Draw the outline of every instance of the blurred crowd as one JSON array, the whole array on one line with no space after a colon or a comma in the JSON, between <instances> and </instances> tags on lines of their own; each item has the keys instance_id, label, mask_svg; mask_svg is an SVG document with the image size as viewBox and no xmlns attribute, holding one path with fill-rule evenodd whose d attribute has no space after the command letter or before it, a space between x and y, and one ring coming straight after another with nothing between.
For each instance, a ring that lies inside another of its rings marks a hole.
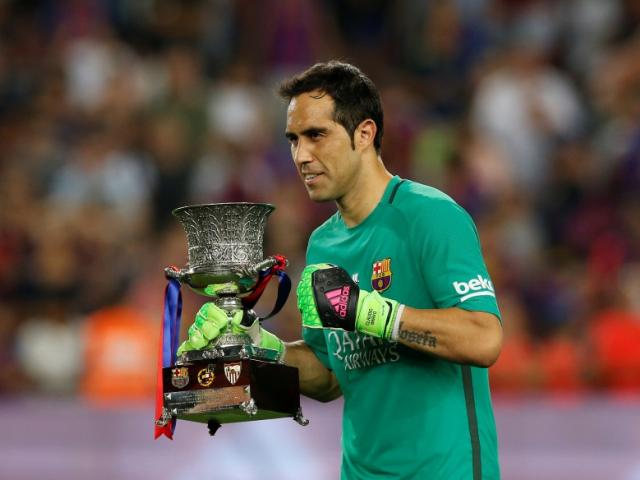
<instances>
[{"instance_id":1,"label":"blurred crowd","mask_svg":"<svg viewBox=\"0 0 640 480\"><path fill-rule=\"evenodd\" d=\"M265 201L277 206L266 227L265 254L282 253L290 259L289 274L296 283L302 270L307 237L336 207L310 202L292 164L284 134L285 106L274 92L280 80L316 62L337 58L357 64L379 86L385 109L383 159L391 172L443 189L468 210L476 222L504 318L505 340L502 356L490 372L493 390L510 393L607 391L621 393L640 390L640 0L145 0L4 0L0 2L0 278L0 394L82 395L95 400L146 398L153 389L156 348L162 310L165 266L186 264L186 236L170 211L180 205L226 201ZM287 340L300 337L293 294L282 314L264 324ZM205 298L185 289L184 328ZM276 288L270 285L257 310L270 311Z\"/></svg>"}]
</instances>

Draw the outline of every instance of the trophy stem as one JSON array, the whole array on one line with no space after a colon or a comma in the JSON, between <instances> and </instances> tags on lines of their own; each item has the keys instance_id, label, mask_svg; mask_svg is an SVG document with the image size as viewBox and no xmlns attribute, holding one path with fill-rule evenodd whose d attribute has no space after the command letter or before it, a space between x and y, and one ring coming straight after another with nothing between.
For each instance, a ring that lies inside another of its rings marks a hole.
<instances>
[{"instance_id":1,"label":"trophy stem","mask_svg":"<svg viewBox=\"0 0 640 480\"><path fill-rule=\"evenodd\" d=\"M233 314L238 310L243 308L241 301L236 295L227 295L225 296L220 296L213 301L216 305L227 313L227 333L223 333L222 335L227 335L224 340L220 339L216 342L214 342L214 345L225 344L232 344L236 343L242 345L250 342L244 335L232 334L231 333Z\"/></svg>"},{"instance_id":2,"label":"trophy stem","mask_svg":"<svg viewBox=\"0 0 640 480\"><path fill-rule=\"evenodd\" d=\"M237 296L233 295L234 296L222 296L215 298L214 303L220 308L230 314L230 313L235 311L239 309L244 309L241 300Z\"/></svg>"}]
</instances>

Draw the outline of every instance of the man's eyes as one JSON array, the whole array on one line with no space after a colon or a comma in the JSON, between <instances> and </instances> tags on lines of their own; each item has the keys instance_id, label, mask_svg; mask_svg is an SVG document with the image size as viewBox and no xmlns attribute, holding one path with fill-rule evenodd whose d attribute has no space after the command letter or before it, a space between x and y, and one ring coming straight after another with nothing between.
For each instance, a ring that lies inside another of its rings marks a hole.
<instances>
[{"instance_id":1,"label":"man's eyes","mask_svg":"<svg viewBox=\"0 0 640 480\"><path fill-rule=\"evenodd\" d=\"M319 140L323 137L327 135L323 132L307 132L309 133L304 133L303 136L314 142L320 141ZM299 138L299 137L295 136L297 137L289 137L288 140L291 146L295 146L298 144Z\"/></svg>"}]
</instances>

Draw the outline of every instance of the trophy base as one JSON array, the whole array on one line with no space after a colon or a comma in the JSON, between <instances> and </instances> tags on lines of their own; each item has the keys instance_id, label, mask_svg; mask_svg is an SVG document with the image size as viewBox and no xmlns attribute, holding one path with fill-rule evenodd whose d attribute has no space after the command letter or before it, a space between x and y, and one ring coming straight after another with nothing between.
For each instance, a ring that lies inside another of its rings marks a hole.
<instances>
[{"instance_id":1,"label":"trophy base","mask_svg":"<svg viewBox=\"0 0 640 480\"><path fill-rule=\"evenodd\" d=\"M222 358L199 360L163 369L164 411L163 419L173 418L209 424L219 424L291 417L303 425L308 423L301 415L298 373L298 369L281 364L253 359L236 359L232 360Z\"/></svg>"}]
</instances>

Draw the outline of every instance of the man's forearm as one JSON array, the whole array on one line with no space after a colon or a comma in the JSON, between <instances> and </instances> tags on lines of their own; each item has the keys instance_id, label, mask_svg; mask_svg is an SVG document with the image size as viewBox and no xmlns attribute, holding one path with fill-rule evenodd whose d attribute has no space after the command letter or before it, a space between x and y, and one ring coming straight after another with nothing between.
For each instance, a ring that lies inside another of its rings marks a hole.
<instances>
[{"instance_id":1,"label":"man's forearm","mask_svg":"<svg viewBox=\"0 0 640 480\"><path fill-rule=\"evenodd\" d=\"M483 312L472 312L457 308L426 310L405 307L399 322L397 336L399 342L416 350L430 353L444 359L460 363L488 367L496 361L502 345L502 327L497 317L492 314Z\"/></svg>"},{"instance_id":2,"label":"man's forearm","mask_svg":"<svg viewBox=\"0 0 640 480\"><path fill-rule=\"evenodd\" d=\"M285 364L298 368L300 389L302 394L319 401L326 402L336 399L342 394L335 375L322 364L303 340L286 344L286 353L284 359Z\"/></svg>"}]
</instances>

